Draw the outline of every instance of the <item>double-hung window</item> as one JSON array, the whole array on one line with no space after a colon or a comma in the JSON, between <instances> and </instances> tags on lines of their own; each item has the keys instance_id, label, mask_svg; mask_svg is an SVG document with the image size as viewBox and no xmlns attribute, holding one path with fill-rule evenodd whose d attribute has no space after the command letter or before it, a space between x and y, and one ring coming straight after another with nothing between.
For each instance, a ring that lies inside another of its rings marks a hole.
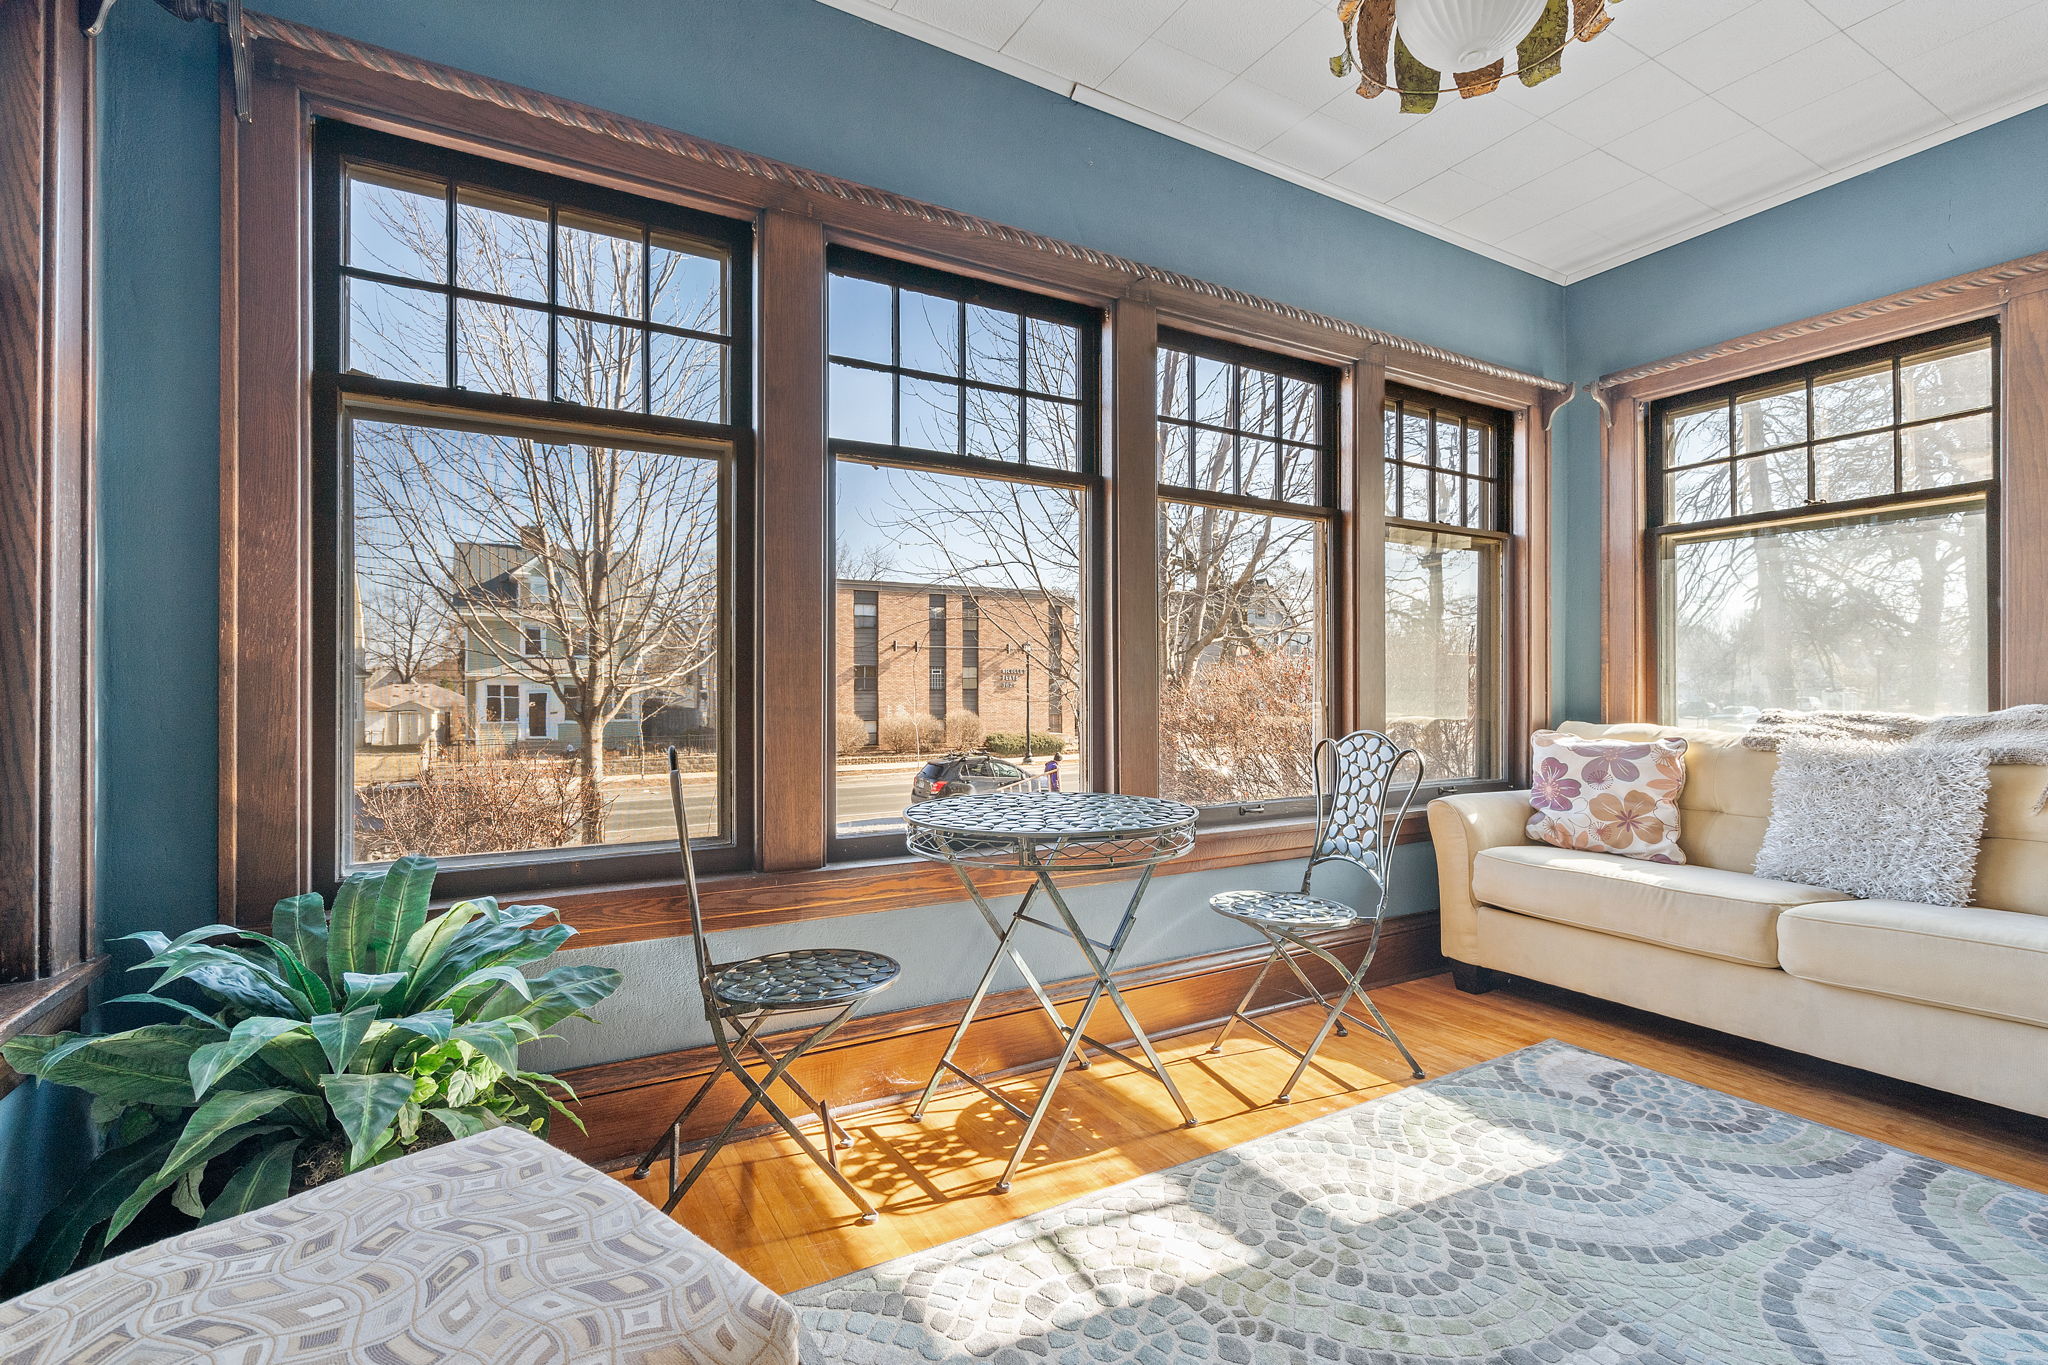
<instances>
[{"instance_id":1,"label":"double-hung window","mask_svg":"<svg viewBox=\"0 0 2048 1365\"><path fill-rule=\"evenodd\" d=\"M733 862L742 835L735 705L744 675L734 654L731 549L736 468L746 454L747 235L721 219L334 124L319 130L314 429L328 446L316 543L324 654L339 666L318 684L323 713L336 718L321 783L334 872L412 852L440 856L456 890L486 862L492 887L652 875L670 864L653 846L674 837L666 803L647 777L657 748L675 742L691 751L685 791L710 863ZM427 742L406 753L367 743L370 726L341 720L399 708L432 712ZM647 728L677 696L691 698L696 725L671 712L658 734Z\"/></svg>"},{"instance_id":2,"label":"double-hung window","mask_svg":"<svg viewBox=\"0 0 2048 1365\"><path fill-rule=\"evenodd\" d=\"M828 260L828 426L835 481L836 632L843 652L835 686L839 736L869 735L866 746L840 742L833 796L834 849L841 857L901 851L902 811L920 767L985 747L1019 760L1028 779L1058 758L1063 790L1083 789L1098 757L1089 714L1090 535L1100 495L1094 427L1099 318L1071 304L836 249Z\"/></svg>"},{"instance_id":3,"label":"double-hung window","mask_svg":"<svg viewBox=\"0 0 2048 1365\"><path fill-rule=\"evenodd\" d=\"M1665 722L1745 729L1763 708L1877 710L1935 714L1975 712L1990 705L1992 542L1998 460L1997 337L1989 324L1973 324L1660 401L1649 411L1649 453L1654 476L1649 556L1657 578L1658 688Z\"/></svg>"},{"instance_id":4,"label":"double-hung window","mask_svg":"<svg viewBox=\"0 0 2048 1365\"><path fill-rule=\"evenodd\" d=\"M1386 696L1388 734L1419 751L1430 783L1490 780L1505 777L1502 609L1508 536L1507 465L1511 430L1507 414L1450 398L1391 385L1384 409Z\"/></svg>"},{"instance_id":5,"label":"double-hung window","mask_svg":"<svg viewBox=\"0 0 2048 1365\"><path fill-rule=\"evenodd\" d=\"M1335 376L1320 367L1203 338L1165 333L1158 352L1160 794L1210 808L1217 818L1292 813L1313 790L1310 750L1330 728L1333 548L1337 503L1331 415Z\"/></svg>"}]
</instances>

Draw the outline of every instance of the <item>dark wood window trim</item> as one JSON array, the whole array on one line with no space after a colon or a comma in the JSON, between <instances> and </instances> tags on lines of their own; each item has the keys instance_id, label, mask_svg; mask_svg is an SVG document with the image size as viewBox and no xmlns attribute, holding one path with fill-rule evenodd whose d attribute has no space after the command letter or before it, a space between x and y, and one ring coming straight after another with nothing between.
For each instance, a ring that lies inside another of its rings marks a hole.
<instances>
[{"instance_id":1,"label":"dark wood window trim","mask_svg":"<svg viewBox=\"0 0 2048 1365\"><path fill-rule=\"evenodd\" d=\"M754 603L758 637L753 868L708 879L713 924L761 924L958 898L944 871L905 859L827 866L830 655L829 481L823 479L825 260L834 244L1097 309L1105 318L1100 392L1107 602L1102 618L1109 776L1124 791L1156 787L1156 643L1149 589L1156 548L1153 350L1160 325L1337 367L1341 374L1340 533L1351 625L1336 719L1346 725L1379 723L1379 404L1388 378L1514 411L1517 505L1541 508L1547 484L1547 423L1566 386L1097 252L980 220L254 13L253 122L225 114L221 914L232 922L260 922L276 898L316 883L312 855L310 564L307 274L309 131L315 118L333 118L744 221L756 235L756 490L773 490L771 532L791 552L761 556ZM673 884L657 880L547 893L596 943L675 935L683 920ZM1516 526L1522 582L1517 710L1549 720L1541 523ZM1299 856L1310 840L1305 821L1215 831L1175 871Z\"/></svg>"},{"instance_id":2,"label":"dark wood window trim","mask_svg":"<svg viewBox=\"0 0 2048 1365\"><path fill-rule=\"evenodd\" d=\"M20 0L0 7L0 375L0 622L0 841L0 1039L75 1015L85 985L97 972L91 868L92 726L93 409L90 316L93 53L68 0Z\"/></svg>"},{"instance_id":3,"label":"dark wood window trim","mask_svg":"<svg viewBox=\"0 0 2048 1365\"><path fill-rule=\"evenodd\" d=\"M1649 415L1656 402L1975 323L1994 326L1997 332L1998 454L1991 705L2048 702L2048 638L2037 626L2048 614L2048 422L2048 253L2040 253L1611 374L1593 390L1601 406L1603 484L1602 713L1610 721L1644 720L1658 713L1653 567L1646 545L1652 522Z\"/></svg>"}]
</instances>

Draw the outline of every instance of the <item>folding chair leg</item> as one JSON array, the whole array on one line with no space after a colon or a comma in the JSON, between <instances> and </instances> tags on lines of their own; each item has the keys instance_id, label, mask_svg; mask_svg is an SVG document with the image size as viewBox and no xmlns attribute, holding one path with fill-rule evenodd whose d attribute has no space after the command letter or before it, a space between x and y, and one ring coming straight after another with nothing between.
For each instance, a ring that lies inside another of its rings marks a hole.
<instances>
[{"instance_id":1,"label":"folding chair leg","mask_svg":"<svg viewBox=\"0 0 2048 1365\"><path fill-rule=\"evenodd\" d=\"M1413 1079L1425 1079L1425 1072L1361 986L1355 991L1359 999L1363 1003L1383 1034L1395 1047L1405 1062L1410 1066Z\"/></svg>"},{"instance_id":2,"label":"folding chair leg","mask_svg":"<svg viewBox=\"0 0 2048 1365\"><path fill-rule=\"evenodd\" d=\"M1278 943L1269 939L1269 953L1257 974L1223 1025L1208 1051L1212 1054L1219 1053L1225 1041L1234 1027L1244 1015L1245 1010L1263 984L1275 963L1282 956L1282 948Z\"/></svg>"}]
</instances>

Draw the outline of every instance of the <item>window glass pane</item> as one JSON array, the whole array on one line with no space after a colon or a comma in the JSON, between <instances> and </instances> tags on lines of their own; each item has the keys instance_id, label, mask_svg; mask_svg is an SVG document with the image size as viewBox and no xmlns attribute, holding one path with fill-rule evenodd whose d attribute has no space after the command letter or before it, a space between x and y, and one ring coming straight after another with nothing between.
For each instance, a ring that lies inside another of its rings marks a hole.
<instances>
[{"instance_id":1,"label":"window glass pane","mask_svg":"<svg viewBox=\"0 0 2048 1365\"><path fill-rule=\"evenodd\" d=\"M887 365L893 362L891 289L888 285L835 273L830 277L828 289L829 348L833 355Z\"/></svg>"},{"instance_id":2,"label":"window glass pane","mask_svg":"<svg viewBox=\"0 0 2048 1365\"><path fill-rule=\"evenodd\" d=\"M1742 453L1806 441L1807 437L1805 387L1803 381L1787 385L1781 385L1737 396L1735 407L1736 448Z\"/></svg>"},{"instance_id":3,"label":"window glass pane","mask_svg":"<svg viewBox=\"0 0 2048 1365\"><path fill-rule=\"evenodd\" d=\"M1319 387L1305 380L1287 377L1281 380L1282 421L1280 434L1287 439L1314 444L1321 442L1321 391Z\"/></svg>"},{"instance_id":4,"label":"window glass pane","mask_svg":"<svg viewBox=\"0 0 2048 1365\"><path fill-rule=\"evenodd\" d=\"M901 424L900 445L957 454L961 446L961 385L941 381L902 377L899 381L900 420Z\"/></svg>"},{"instance_id":5,"label":"window glass pane","mask_svg":"<svg viewBox=\"0 0 2048 1365\"><path fill-rule=\"evenodd\" d=\"M1906 486L1913 490L1992 479L1994 472L1993 448L1994 434L1993 415L1986 413L1906 428L1902 433Z\"/></svg>"},{"instance_id":6,"label":"window glass pane","mask_svg":"<svg viewBox=\"0 0 2048 1365\"><path fill-rule=\"evenodd\" d=\"M1804 505L1808 501L1806 447L1795 448L1739 459L1732 465L1737 514L1790 509Z\"/></svg>"},{"instance_id":7,"label":"window glass pane","mask_svg":"<svg viewBox=\"0 0 2048 1365\"><path fill-rule=\"evenodd\" d=\"M564 211L559 215L557 248L558 302L561 306L635 319L643 316L646 258L639 228Z\"/></svg>"},{"instance_id":8,"label":"window glass pane","mask_svg":"<svg viewBox=\"0 0 2048 1365\"><path fill-rule=\"evenodd\" d=\"M1729 465L1717 464L1676 471L1668 475L1666 481L1666 521L1677 523L1704 521L1734 515Z\"/></svg>"},{"instance_id":9,"label":"window glass pane","mask_svg":"<svg viewBox=\"0 0 2048 1365\"><path fill-rule=\"evenodd\" d=\"M901 363L907 369L957 376L962 372L961 340L962 306L959 301L903 289L899 292Z\"/></svg>"},{"instance_id":10,"label":"window glass pane","mask_svg":"<svg viewBox=\"0 0 2048 1365\"><path fill-rule=\"evenodd\" d=\"M1962 508L1904 515L1869 516L1702 538L1669 538L1663 556L1662 648L1665 722L1745 729L1763 707L1893 711L1932 715L1978 712L1987 706L1987 543L1985 510L1979 502Z\"/></svg>"},{"instance_id":11,"label":"window glass pane","mask_svg":"<svg viewBox=\"0 0 2048 1365\"><path fill-rule=\"evenodd\" d=\"M1400 517L1402 508L1401 485L1402 467L1396 462L1389 460L1384 463L1385 503L1387 515L1393 517Z\"/></svg>"},{"instance_id":12,"label":"window glass pane","mask_svg":"<svg viewBox=\"0 0 2048 1365\"><path fill-rule=\"evenodd\" d=\"M1887 359L1816 379L1814 386L1814 437L1818 439L1888 427L1894 423L1892 365Z\"/></svg>"},{"instance_id":13,"label":"window glass pane","mask_svg":"<svg viewBox=\"0 0 2048 1365\"><path fill-rule=\"evenodd\" d=\"M1276 499L1280 494L1278 479L1279 448L1276 442L1256 437L1240 437L1238 454L1243 493L1248 496L1265 499Z\"/></svg>"},{"instance_id":14,"label":"window glass pane","mask_svg":"<svg viewBox=\"0 0 2048 1365\"><path fill-rule=\"evenodd\" d=\"M1196 420L1215 426L1230 426L1233 389L1230 364L1197 355L1194 359L1194 400Z\"/></svg>"},{"instance_id":15,"label":"window glass pane","mask_svg":"<svg viewBox=\"0 0 2048 1365\"><path fill-rule=\"evenodd\" d=\"M1241 430L1262 435L1277 434L1279 414L1279 375L1249 367L1241 367L1239 373L1239 412L1238 425Z\"/></svg>"},{"instance_id":16,"label":"window glass pane","mask_svg":"<svg viewBox=\"0 0 2048 1365\"><path fill-rule=\"evenodd\" d=\"M350 539L357 638L348 656L353 741L347 748L353 803L350 860L375 863L409 852L441 857L599 845L658 843L673 837L659 754L670 743L685 750L685 797L699 838L728 838L729 821L720 796L723 743L719 561L720 464L714 459L358 419L350 426L349 471L356 515ZM599 517L579 492L593 486L618 490Z\"/></svg>"},{"instance_id":17,"label":"window glass pane","mask_svg":"<svg viewBox=\"0 0 2048 1365\"><path fill-rule=\"evenodd\" d=\"M1467 422L1463 434L1465 446L1464 459L1466 471L1480 475L1492 475L1492 462L1493 431L1483 424Z\"/></svg>"},{"instance_id":18,"label":"window glass pane","mask_svg":"<svg viewBox=\"0 0 2048 1365\"><path fill-rule=\"evenodd\" d=\"M471 391L545 400L549 397L547 315L542 310L457 299L457 386Z\"/></svg>"},{"instance_id":19,"label":"window glass pane","mask_svg":"<svg viewBox=\"0 0 2048 1365\"><path fill-rule=\"evenodd\" d=\"M656 333L651 337L650 376L650 410L657 415L717 423L725 421L726 366L728 347L720 343Z\"/></svg>"},{"instance_id":20,"label":"window glass pane","mask_svg":"<svg viewBox=\"0 0 2048 1365\"><path fill-rule=\"evenodd\" d=\"M1459 423L1454 419L1439 419L1434 424L1434 434L1435 442L1432 459L1433 463L1441 468L1460 469L1462 465L1462 437Z\"/></svg>"},{"instance_id":21,"label":"window glass pane","mask_svg":"<svg viewBox=\"0 0 2048 1365\"><path fill-rule=\"evenodd\" d=\"M841 837L900 833L902 808L918 798L1058 784L1060 790L1087 790L1080 583L1081 495L1074 491L920 470L878 469L842 460L837 466L836 723L835 823ZM969 752L986 747L997 759L970 770ZM944 635L936 630L933 597L946 599ZM962 602L970 593L976 610L970 617Z\"/></svg>"},{"instance_id":22,"label":"window glass pane","mask_svg":"<svg viewBox=\"0 0 2048 1365\"><path fill-rule=\"evenodd\" d=\"M1235 438L1230 435L1202 429L1195 429L1192 436L1194 447L1194 476L1189 486L1209 491L1235 494L1237 490L1235 472Z\"/></svg>"},{"instance_id":23,"label":"window glass pane","mask_svg":"<svg viewBox=\"0 0 2048 1365\"><path fill-rule=\"evenodd\" d=\"M829 430L832 438L878 444L894 443L893 380L889 373L834 363L829 367Z\"/></svg>"},{"instance_id":24,"label":"window glass pane","mask_svg":"<svg viewBox=\"0 0 2048 1365\"><path fill-rule=\"evenodd\" d=\"M444 294L356 279L347 280L347 368L357 373L414 383L445 386L447 301Z\"/></svg>"},{"instance_id":25,"label":"window glass pane","mask_svg":"<svg viewBox=\"0 0 2048 1365\"><path fill-rule=\"evenodd\" d=\"M1465 484L1465 515L1462 524L1477 529L1496 529L1497 501L1496 487L1493 483L1477 479L1468 479Z\"/></svg>"},{"instance_id":26,"label":"window glass pane","mask_svg":"<svg viewBox=\"0 0 2048 1365\"><path fill-rule=\"evenodd\" d=\"M654 234L650 259L651 320L661 324L702 332L725 333L725 261L702 247Z\"/></svg>"},{"instance_id":27,"label":"window glass pane","mask_svg":"<svg viewBox=\"0 0 2048 1365\"><path fill-rule=\"evenodd\" d=\"M1287 500L1301 502L1321 502L1320 475L1323 454L1319 448L1292 446L1281 446L1279 450L1282 472L1280 496Z\"/></svg>"},{"instance_id":28,"label":"window glass pane","mask_svg":"<svg viewBox=\"0 0 2048 1365\"><path fill-rule=\"evenodd\" d=\"M966 310L968 358L968 379L1009 388L1021 387L1022 381L1021 319L1015 314L970 304Z\"/></svg>"},{"instance_id":29,"label":"window glass pane","mask_svg":"<svg viewBox=\"0 0 2048 1365\"><path fill-rule=\"evenodd\" d=\"M645 410L642 383L642 349L647 336L643 329L559 316L557 326L558 397L563 401L595 407L632 411Z\"/></svg>"},{"instance_id":30,"label":"window glass pane","mask_svg":"<svg viewBox=\"0 0 2048 1365\"><path fill-rule=\"evenodd\" d=\"M1193 454L1190 428L1162 422L1158 429L1158 442L1159 476L1162 483L1184 485L1190 485L1192 478L1190 463Z\"/></svg>"},{"instance_id":31,"label":"window glass pane","mask_svg":"<svg viewBox=\"0 0 2048 1365\"><path fill-rule=\"evenodd\" d=\"M1819 444L1813 447L1814 473L1817 498L1822 501L1840 501L1887 495L1896 491L1893 432L1885 431Z\"/></svg>"},{"instance_id":32,"label":"window glass pane","mask_svg":"<svg viewBox=\"0 0 2048 1365\"><path fill-rule=\"evenodd\" d=\"M1434 475L1425 467L1411 465L1404 469L1402 482L1403 502L1402 516L1411 521L1427 522L1432 519L1431 497Z\"/></svg>"},{"instance_id":33,"label":"window glass pane","mask_svg":"<svg viewBox=\"0 0 2048 1365\"><path fill-rule=\"evenodd\" d=\"M1427 412L1417 412L1404 407L1402 414L1401 459L1412 464L1426 465L1430 462L1431 438L1431 420Z\"/></svg>"},{"instance_id":34,"label":"window glass pane","mask_svg":"<svg viewBox=\"0 0 2048 1365\"><path fill-rule=\"evenodd\" d=\"M456 284L468 289L541 302L549 300L549 236L547 211L541 206L465 188L458 190L456 269Z\"/></svg>"},{"instance_id":35,"label":"window glass pane","mask_svg":"<svg viewBox=\"0 0 2048 1365\"><path fill-rule=\"evenodd\" d=\"M1498 637L1496 584L1499 578L1498 555L1492 543L1451 535L1390 527L1386 549L1387 648L1386 665L1388 733L1421 753L1429 781L1498 776L1496 665L1492 644Z\"/></svg>"},{"instance_id":36,"label":"window glass pane","mask_svg":"<svg viewBox=\"0 0 2048 1365\"><path fill-rule=\"evenodd\" d=\"M1158 352L1159 410L1161 416L1188 420L1192 415L1190 384L1192 369L1192 357L1182 352L1164 348Z\"/></svg>"},{"instance_id":37,"label":"window glass pane","mask_svg":"<svg viewBox=\"0 0 2048 1365\"><path fill-rule=\"evenodd\" d=\"M1028 317L1025 321L1026 335L1026 386L1035 391L1073 398L1079 398L1082 355L1080 329L1067 324Z\"/></svg>"},{"instance_id":38,"label":"window glass pane","mask_svg":"<svg viewBox=\"0 0 2048 1365\"><path fill-rule=\"evenodd\" d=\"M445 284L448 259L446 186L378 168L356 167L349 171L347 264L360 269Z\"/></svg>"},{"instance_id":39,"label":"window glass pane","mask_svg":"<svg viewBox=\"0 0 2048 1365\"><path fill-rule=\"evenodd\" d=\"M1705 405L1679 409L1666 416L1664 430L1664 462L1668 468L1722 457L1730 452L1730 429L1727 403L1718 400Z\"/></svg>"},{"instance_id":40,"label":"window glass pane","mask_svg":"<svg viewBox=\"0 0 2048 1365\"><path fill-rule=\"evenodd\" d=\"M1167 501L1161 504L1161 736L1161 794L1199 804L1246 802L1302 795L1311 791L1310 750L1323 728L1323 526L1312 520Z\"/></svg>"},{"instance_id":41,"label":"window glass pane","mask_svg":"<svg viewBox=\"0 0 2048 1365\"><path fill-rule=\"evenodd\" d=\"M1990 407L1992 400L1993 374L1991 345L1988 339L1978 338L1952 346L1910 357L1902 362L1900 383L1903 420L1912 421L1948 413Z\"/></svg>"},{"instance_id":42,"label":"window glass pane","mask_svg":"<svg viewBox=\"0 0 2048 1365\"><path fill-rule=\"evenodd\" d=\"M966 454L980 458L1015 462L1020 458L1022 434L1021 400L1016 394L969 388L966 393Z\"/></svg>"},{"instance_id":43,"label":"window glass pane","mask_svg":"<svg viewBox=\"0 0 2048 1365\"><path fill-rule=\"evenodd\" d=\"M1025 403L1025 461L1035 465L1072 470L1080 467L1079 449L1082 411L1076 404L1039 398L1026 398Z\"/></svg>"}]
</instances>

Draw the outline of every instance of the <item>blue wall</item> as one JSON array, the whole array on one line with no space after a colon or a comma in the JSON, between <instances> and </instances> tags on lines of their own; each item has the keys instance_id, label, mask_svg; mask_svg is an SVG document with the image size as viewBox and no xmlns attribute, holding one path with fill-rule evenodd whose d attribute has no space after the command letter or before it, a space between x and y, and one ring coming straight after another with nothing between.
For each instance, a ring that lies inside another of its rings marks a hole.
<instances>
[{"instance_id":1,"label":"blue wall","mask_svg":"<svg viewBox=\"0 0 2048 1365\"><path fill-rule=\"evenodd\" d=\"M2048 249L2048 107L2031 111L1570 286L1566 291L1567 371L1582 380ZM1563 575L1556 597L1561 621L1558 710L1561 716L1595 718L1599 702L1599 521L1598 430L1592 405L1581 402L1562 414L1557 500Z\"/></svg>"}]
</instances>

